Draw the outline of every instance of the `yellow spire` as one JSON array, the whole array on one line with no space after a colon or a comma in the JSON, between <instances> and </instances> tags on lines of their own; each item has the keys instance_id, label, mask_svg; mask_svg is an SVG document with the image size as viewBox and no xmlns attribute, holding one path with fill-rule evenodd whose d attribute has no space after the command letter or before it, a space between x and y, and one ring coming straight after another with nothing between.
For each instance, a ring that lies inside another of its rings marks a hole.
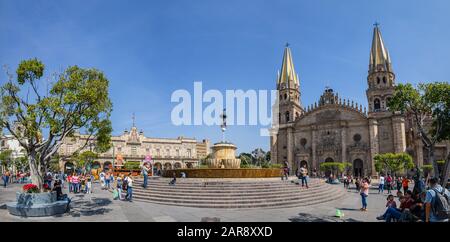
<instances>
[{"instance_id":1,"label":"yellow spire","mask_svg":"<svg viewBox=\"0 0 450 242\"><path fill-rule=\"evenodd\" d=\"M300 85L299 84L298 75L296 74L294 66L291 51L289 47L289 44L287 42L284 52L281 70L281 72L278 77L278 84L282 84L286 85L286 83L290 86L294 84Z\"/></svg>"},{"instance_id":2,"label":"yellow spire","mask_svg":"<svg viewBox=\"0 0 450 242\"><path fill-rule=\"evenodd\" d=\"M370 68L369 72L372 72L377 71L380 66L384 68L380 71L387 71L392 72L391 67L391 62L388 50L387 49L384 44L384 42L382 38L381 32L379 28L379 24L375 22L374 26L375 26L373 34L373 38L369 64Z\"/></svg>"}]
</instances>

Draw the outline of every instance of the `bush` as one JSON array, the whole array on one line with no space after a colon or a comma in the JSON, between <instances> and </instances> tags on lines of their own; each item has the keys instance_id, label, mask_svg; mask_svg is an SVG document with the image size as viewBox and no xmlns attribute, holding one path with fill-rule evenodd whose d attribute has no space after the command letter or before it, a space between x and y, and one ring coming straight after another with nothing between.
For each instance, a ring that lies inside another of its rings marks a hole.
<instances>
[{"instance_id":1,"label":"bush","mask_svg":"<svg viewBox=\"0 0 450 242\"><path fill-rule=\"evenodd\" d=\"M126 162L124 165L124 169L133 170L139 170L140 168L140 162L128 161L130 162Z\"/></svg>"},{"instance_id":2,"label":"bush","mask_svg":"<svg viewBox=\"0 0 450 242\"><path fill-rule=\"evenodd\" d=\"M271 168L278 168L280 169L284 166L281 164L271 164Z\"/></svg>"}]
</instances>

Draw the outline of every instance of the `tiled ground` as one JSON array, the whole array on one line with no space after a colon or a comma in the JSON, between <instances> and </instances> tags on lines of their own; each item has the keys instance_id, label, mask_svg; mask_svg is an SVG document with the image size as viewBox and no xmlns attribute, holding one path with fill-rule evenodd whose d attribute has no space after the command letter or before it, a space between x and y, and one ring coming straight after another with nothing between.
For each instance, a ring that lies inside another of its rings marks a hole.
<instances>
[{"instance_id":1,"label":"tiled ground","mask_svg":"<svg viewBox=\"0 0 450 242\"><path fill-rule=\"evenodd\" d=\"M73 205L70 213L58 216L45 218L21 218L10 215L6 209L0 209L0 221L119 221L145 221L168 222L176 221L185 222L198 222L205 217L216 217L225 222L266 222L313 221L376 221L376 216L383 212L387 194L378 194L377 189L372 189L368 201L368 207L369 211L365 212L359 211L360 206L360 195L353 189L345 191L348 195L341 199L335 201L312 206L291 208L275 209L241 209L237 210L229 209L208 209L168 206L135 201L131 202L113 200L110 192L99 190L99 184L94 184L94 193L85 195L83 194L71 194ZM21 186L17 184L13 184L6 188L0 187L0 205L6 202L15 200L15 192L19 190ZM344 217L340 218L334 217L337 208L344 212Z\"/></svg>"}]
</instances>

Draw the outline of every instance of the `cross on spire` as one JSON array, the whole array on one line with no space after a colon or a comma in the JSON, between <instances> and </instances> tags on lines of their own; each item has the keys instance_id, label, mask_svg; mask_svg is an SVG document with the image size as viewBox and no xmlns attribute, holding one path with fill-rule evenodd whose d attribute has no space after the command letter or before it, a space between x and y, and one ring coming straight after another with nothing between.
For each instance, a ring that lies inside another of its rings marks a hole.
<instances>
[{"instance_id":1,"label":"cross on spire","mask_svg":"<svg viewBox=\"0 0 450 242\"><path fill-rule=\"evenodd\" d=\"M381 24L380 23L379 24L376 20L374 24L373 25L373 26L377 27Z\"/></svg>"},{"instance_id":2,"label":"cross on spire","mask_svg":"<svg viewBox=\"0 0 450 242\"><path fill-rule=\"evenodd\" d=\"M133 127L135 127L135 114L133 111L132 119L133 123Z\"/></svg>"},{"instance_id":3,"label":"cross on spire","mask_svg":"<svg viewBox=\"0 0 450 242\"><path fill-rule=\"evenodd\" d=\"M285 47L289 47L291 45L287 42L286 41Z\"/></svg>"}]
</instances>

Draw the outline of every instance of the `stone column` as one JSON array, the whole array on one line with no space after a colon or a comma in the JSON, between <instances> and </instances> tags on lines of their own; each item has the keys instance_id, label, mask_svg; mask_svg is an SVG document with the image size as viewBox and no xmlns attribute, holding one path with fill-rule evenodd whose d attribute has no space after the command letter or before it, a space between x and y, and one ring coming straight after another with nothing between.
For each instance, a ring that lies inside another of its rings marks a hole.
<instances>
[{"instance_id":1,"label":"stone column","mask_svg":"<svg viewBox=\"0 0 450 242\"><path fill-rule=\"evenodd\" d=\"M344 124L345 125L341 126L341 151L342 155L341 160L343 162L350 162L348 161L347 160L346 148L347 146L346 137L347 129L346 125Z\"/></svg>"},{"instance_id":2,"label":"stone column","mask_svg":"<svg viewBox=\"0 0 450 242\"><path fill-rule=\"evenodd\" d=\"M318 172L319 170L319 165L316 156L316 141L317 143L316 136L316 132L317 134L316 128L315 126L311 126L312 130L312 136L311 134L312 140L311 139L312 156L311 161L310 161L314 168L316 168Z\"/></svg>"},{"instance_id":3,"label":"stone column","mask_svg":"<svg viewBox=\"0 0 450 242\"><path fill-rule=\"evenodd\" d=\"M292 127L288 127L287 132L287 159L288 163L291 168L293 167L293 155L294 147L293 129Z\"/></svg>"},{"instance_id":4,"label":"stone column","mask_svg":"<svg viewBox=\"0 0 450 242\"><path fill-rule=\"evenodd\" d=\"M377 120L373 119L369 119L369 128L370 148L370 153L369 157L370 157L368 162L370 165L369 173L370 172L372 176L377 174L376 173L375 168L374 161L373 159L375 155L379 153L379 141L378 128L378 124Z\"/></svg>"},{"instance_id":5,"label":"stone column","mask_svg":"<svg viewBox=\"0 0 450 242\"><path fill-rule=\"evenodd\" d=\"M405 152L406 148L406 140L405 125L405 121L403 117L399 116L394 116L392 119L394 147L394 152L396 153Z\"/></svg>"}]
</instances>

